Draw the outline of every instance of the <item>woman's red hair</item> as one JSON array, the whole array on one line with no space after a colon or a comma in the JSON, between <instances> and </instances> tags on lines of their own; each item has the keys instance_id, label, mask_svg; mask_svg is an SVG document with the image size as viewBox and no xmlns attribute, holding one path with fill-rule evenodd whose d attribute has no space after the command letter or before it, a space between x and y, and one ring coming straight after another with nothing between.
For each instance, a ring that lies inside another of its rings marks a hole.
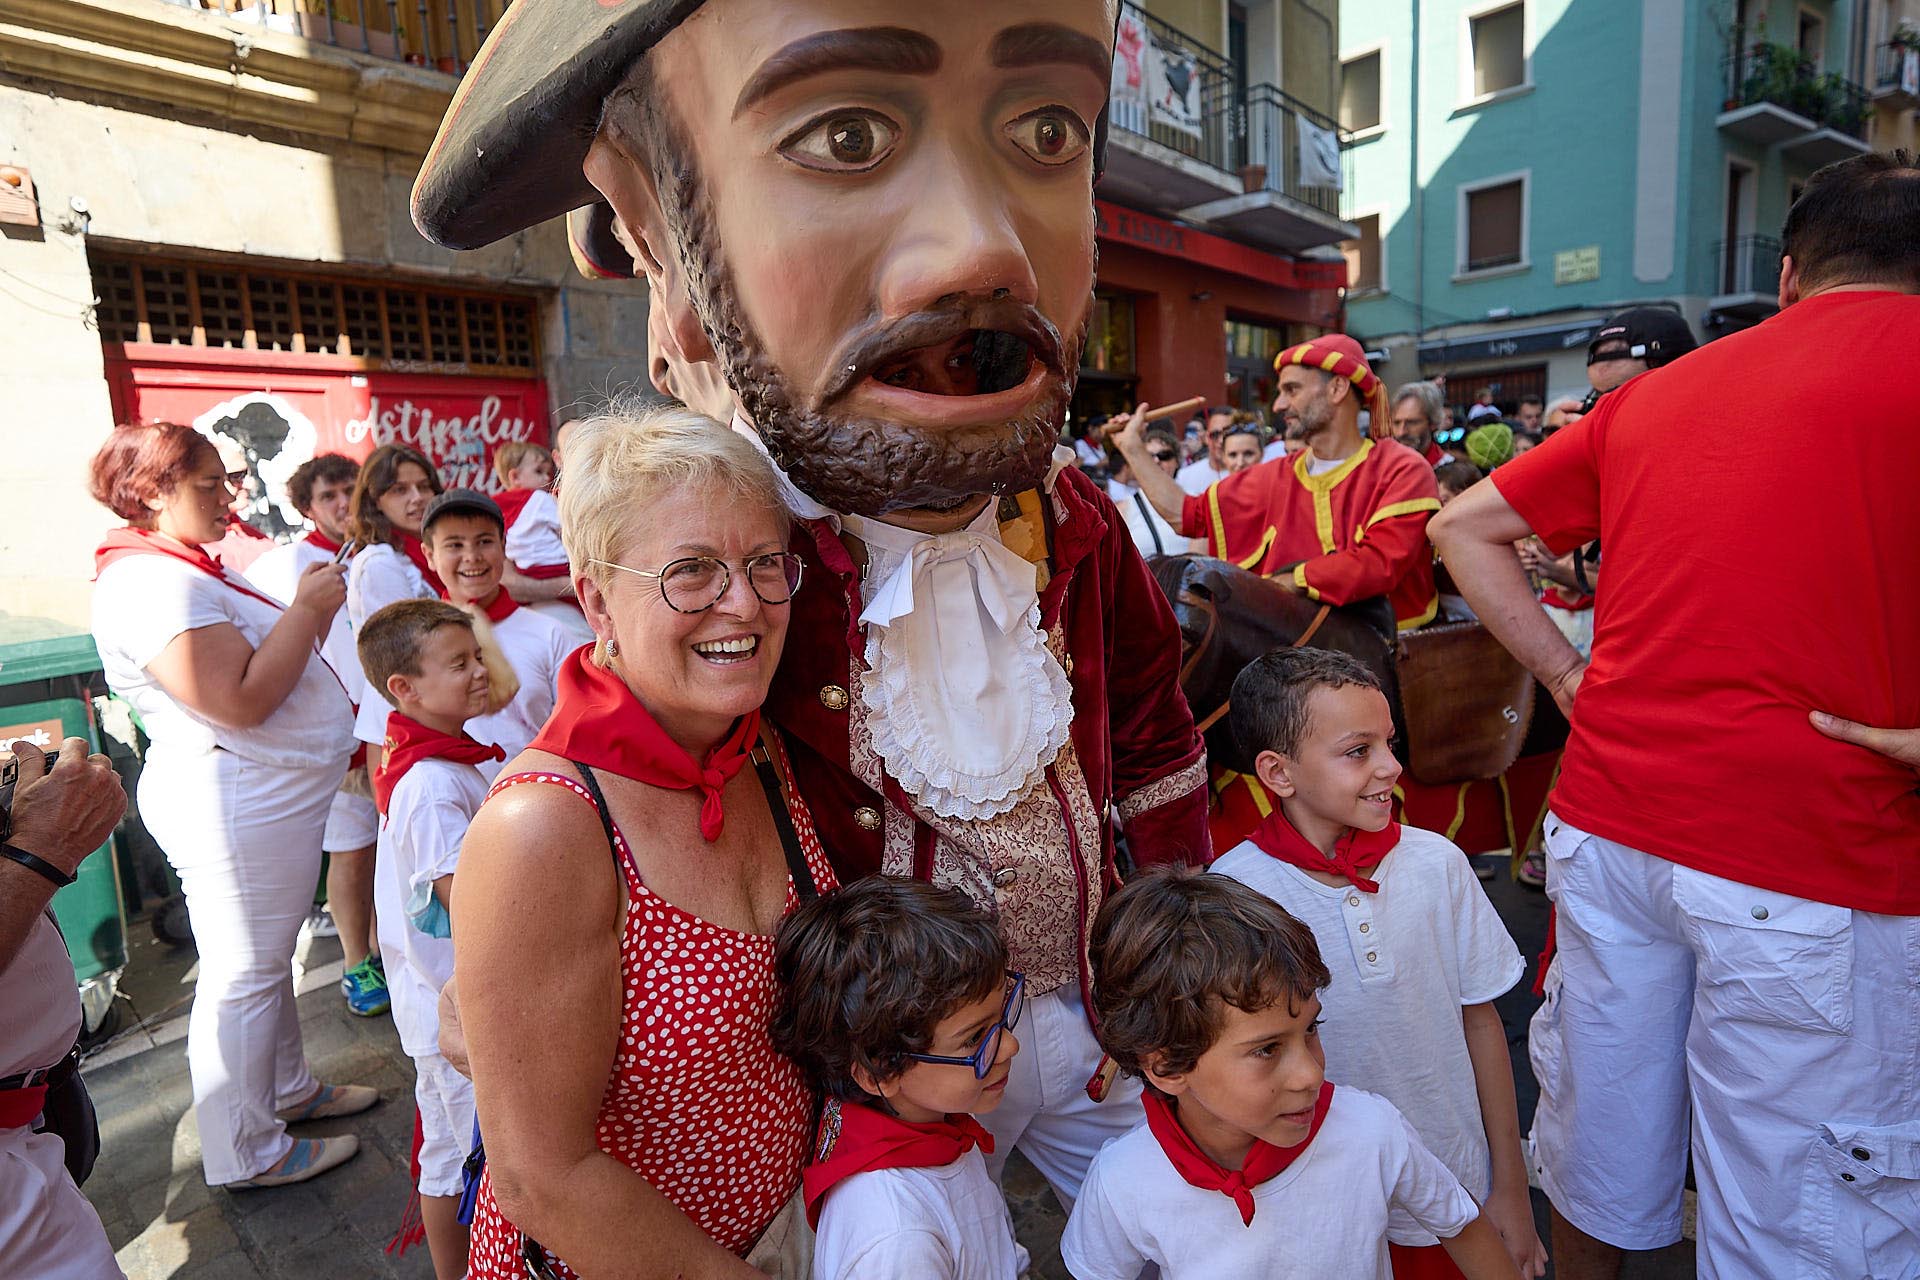
<instances>
[{"instance_id":1,"label":"woman's red hair","mask_svg":"<svg viewBox=\"0 0 1920 1280\"><path fill-rule=\"evenodd\" d=\"M132 525L150 525L154 514L146 503L171 493L208 454L218 455L212 442L191 427L169 422L119 423L91 461L89 487L92 497Z\"/></svg>"}]
</instances>

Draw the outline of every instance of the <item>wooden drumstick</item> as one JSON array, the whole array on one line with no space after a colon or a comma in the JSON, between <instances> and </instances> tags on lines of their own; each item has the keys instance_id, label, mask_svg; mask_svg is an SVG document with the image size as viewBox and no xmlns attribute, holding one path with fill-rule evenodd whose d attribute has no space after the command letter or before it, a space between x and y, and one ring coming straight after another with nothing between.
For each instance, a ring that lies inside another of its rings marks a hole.
<instances>
[{"instance_id":1,"label":"wooden drumstick","mask_svg":"<svg viewBox=\"0 0 1920 1280\"><path fill-rule=\"evenodd\" d=\"M1148 408L1142 421L1149 421L1164 417L1172 417L1189 412L1206 404L1206 397L1197 396L1157 408ZM1123 429L1130 415L1123 417L1117 417L1103 428L1104 438L1110 438Z\"/></svg>"}]
</instances>

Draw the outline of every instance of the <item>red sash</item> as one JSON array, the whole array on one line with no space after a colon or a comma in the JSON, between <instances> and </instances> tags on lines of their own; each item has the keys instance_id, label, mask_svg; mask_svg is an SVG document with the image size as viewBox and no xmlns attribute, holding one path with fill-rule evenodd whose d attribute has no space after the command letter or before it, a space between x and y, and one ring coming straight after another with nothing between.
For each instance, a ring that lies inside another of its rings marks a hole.
<instances>
[{"instance_id":1,"label":"red sash","mask_svg":"<svg viewBox=\"0 0 1920 1280\"><path fill-rule=\"evenodd\" d=\"M1400 824L1391 821L1382 831L1372 832L1350 827L1339 839L1332 854L1324 853L1298 833L1278 807L1250 834L1250 839L1268 855L1304 870L1335 873L1345 876L1353 886L1367 893L1378 893L1379 885L1365 874L1377 866L1400 841Z\"/></svg>"},{"instance_id":2,"label":"red sash","mask_svg":"<svg viewBox=\"0 0 1920 1280\"><path fill-rule=\"evenodd\" d=\"M803 1190L809 1225L817 1227L820 1210L826 1195L839 1183L859 1173L889 1168L932 1168L948 1165L976 1146L989 1155L995 1150L992 1136L969 1114L951 1114L941 1121L918 1125L860 1103L831 1099L823 1111L814 1161L803 1172Z\"/></svg>"},{"instance_id":3,"label":"red sash","mask_svg":"<svg viewBox=\"0 0 1920 1280\"><path fill-rule=\"evenodd\" d=\"M744 766L759 735L760 713L757 708L742 717L702 763L696 763L686 750L668 736L618 676L595 665L589 657L593 647L584 646L572 654L559 672L555 709L530 747L651 785L669 789L698 789L703 795L699 824L703 838L712 843L723 831L722 789Z\"/></svg>"},{"instance_id":4,"label":"red sash","mask_svg":"<svg viewBox=\"0 0 1920 1280\"><path fill-rule=\"evenodd\" d=\"M33 1123L41 1114L48 1089L45 1084L16 1089L0 1090L0 1130L24 1127Z\"/></svg>"},{"instance_id":5,"label":"red sash","mask_svg":"<svg viewBox=\"0 0 1920 1280\"><path fill-rule=\"evenodd\" d=\"M393 791L408 770L423 760L439 758L469 765L506 759L503 748L479 743L466 734L450 735L424 725L395 710L388 717L382 759L371 771L371 783L377 808L382 817L386 816Z\"/></svg>"},{"instance_id":6,"label":"red sash","mask_svg":"<svg viewBox=\"0 0 1920 1280\"><path fill-rule=\"evenodd\" d=\"M110 531L95 552L96 578L107 567L131 556L145 554L163 555L185 563L214 578L231 589L284 613L286 606L228 573L218 558L199 546L191 547L156 532L130 526Z\"/></svg>"},{"instance_id":7,"label":"red sash","mask_svg":"<svg viewBox=\"0 0 1920 1280\"><path fill-rule=\"evenodd\" d=\"M475 602L491 623L498 624L521 607L506 591L503 587L498 587L490 600L483 604ZM443 591L441 598L448 602L452 602L449 595Z\"/></svg>"},{"instance_id":8,"label":"red sash","mask_svg":"<svg viewBox=\"0 0 1920 1280\"><path fill-rule=\"evenodd\" d=\"M493 495L493 499L500 508L506 529L511 529L536 491L532 489L518 488L508 489Z\"/></svg>"},{"instance_id":9,"label":"red sash","mask_svg":"<svg viewBox=\"0 0 1920 1280\"><path fill-rule=\"evenodd\" d=\"M400 549L422 575L430 589L440 595L445 596L445 586L431 566L420 537L398 530L401 541Z\"/></svg>"},{"instance_id":10,"label":"red sash","mask_svg":"<svg viewBox=\"0 0 1920 1280\"><path fill-rule=\"evenodd\" d=\"M1255 1210L1252 1188L1278 1175L1306 1151L1323 1124L1333 1095L1334 1085L1324 1080L1314 1106L1307 1137L1295 1146L1282 1148L1257 1139L1239 1169L1229 1171L1203 1152L1182 1127L1172 1106L1161 1096L1148 1089L1142 1096L1149 1128L1170 1163L1186 1182L1199 1189L1218 1191L1232 1198L1245 1224L1250 1226Z\"/></svg>"},{"instance_id":11,"label":"red sash","mask_svg":"<svg viewBox=\"0 0 1920 1280\"><path fill-rule=\"evenodd\" d=\"M333 540L316 529L305 534L303 540L330 555L337 555L342 549L342 544Z\"/></svg>"}]
</instances>

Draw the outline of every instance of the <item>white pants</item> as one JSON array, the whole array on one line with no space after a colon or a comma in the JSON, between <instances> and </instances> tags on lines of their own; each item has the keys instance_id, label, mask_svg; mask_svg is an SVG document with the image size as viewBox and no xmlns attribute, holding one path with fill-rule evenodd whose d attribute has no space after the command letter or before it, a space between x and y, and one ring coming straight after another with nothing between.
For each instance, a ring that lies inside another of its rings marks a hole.
<instances>
[{"instance_id":1,"label":"white pants","mask_svg":"<svg viewBox=\"0 0 1920 1280\"><path fill-rule=\"evenodd\" d=\"M1104 1056L1090 1027L1077 986L1068 985L1042 996L1031 997L1015 1033L1020 1043L1000 1107L977 1118L995 1138L995 1154L987 1159L990 1172L998 1180L1009 1154L1016 1146L1050 1183L1065 1210L1072 1211L1092 1159L1109 1139L1124 1134L1144 1121L1139 1080L1117 1075L1104 1102L1094 1103L1085 1088Z\"/></svg>"},{"instance_id":2,"label":"white pants","mask_svg":"<svg viewBox=\"0 0 1920 1280\"><path fill-rule=\"evenodd\" d=\"M1697 1272L1710 1280L1909 1280L1920 1275L1920 917L1873 914L1772 892L1693 870L1578 830L1550 814L1547 822L1548 892L1555 903L1557 954L1547 977L1547 1000L1533 1020L1529 1050L1542 1093L1532 1136L1541 1187L1567 1221L1600 1240L1629 1249L1657 1248L1678 1240L1689 1129L1698 1197Z\"/></svg>"},{"instance_id":3,"label":"white pants","mask_svg":"<svg viewBox=\"0 0 1920 1280\"><path fill-rule=\"evenodd\" d=\"M64 1143L58 1136L22 1128L0 1129L0 1275L41 1280L125 1280L98 1215L64 1167Z\"/></svg>"},{"instance_id":4,"label":"white pants","mask_svg":"<svg viewBox=\"0 0 1920 1280\"><path fill-rule=\"evenodd\" d=\"M274 1112L309 1096L317 1086L304 1057L290 967L298 931L309 912L319 872L322 831L345 764L307 769L274 768L220 750L185 757L154 751L138 784L140 811L149 830L180 877L199 954L199 974L189 1026L188 1057L206 1180L214 1185L246 1179L267 1170L287 1153L292 1142Z\"/></svg>"},{"instance_id":5,"label":"white pants","mask_svg":"<svg viewBox=\"0 0 1920 1280\"><path fill-rule=\"evenodd\" d=\"M471 1081L457 1072L446 1058L436 1053L415 1057L416 1080L415 1097L421 1121L422 1137L418 1191L423 1196L447 1197L459 1195L463 1188L463 1167L474 1137L475 1105Z\"/></svg>"}]
</instances>

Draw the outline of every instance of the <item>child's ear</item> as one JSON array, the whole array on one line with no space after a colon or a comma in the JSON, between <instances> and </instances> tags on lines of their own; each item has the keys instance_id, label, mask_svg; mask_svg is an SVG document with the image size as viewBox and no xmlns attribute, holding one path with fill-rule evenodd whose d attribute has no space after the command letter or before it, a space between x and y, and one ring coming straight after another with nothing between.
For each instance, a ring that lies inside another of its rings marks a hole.
<instances>
[{"instance_id":1,"label":"child's ear","mask_svg":"<svg viewBox=\"0 0 1920 1280\"><path fill-rule=\"evenodd\" d=\"M1289 757L1273 750L1259 752L1254 761L1255 777L1273 794L1285 798L1295 794L1296 788L1290 777L1292 763Z\"/></svg>"},{"instance_id":2,"label":"child's ear","mask_svg":"<svg viewBox=\"0 0 1920 1280\"><path fill-rule=\"evenodd\" d=\"M891 1098L899 1091L899 1076L886 1080L877 1080L863 1064L854 1063L849 1066L849 1072L855 1084L869 1095L885 1098Z\"/></svg>"},{"instance_id":3,"label":"child's ear","mask_svg":"<svg viewBox=\"0 0 1920 1280\"><path fill-rule=\"evenodd\" d=\"M386 690L392 702L399 706L415 696L415 690L408 676L397 672L390 675L386 682Z\"/></svg>"},{"instance_id":4,"label":"child's ear","mask_svg":"<svg viewBox=\"0 0 1920 1280\"><path fill-rule=\"evenodd\" d=\"M1169 1073L1164 1070L1166 1062L1165 1054L1149 1054L1141 1063L1142 1073L1146 1081L1165 1094L1176 1097L1187 1091L1186 1073Z\"/></svg>"}]
</instances>

